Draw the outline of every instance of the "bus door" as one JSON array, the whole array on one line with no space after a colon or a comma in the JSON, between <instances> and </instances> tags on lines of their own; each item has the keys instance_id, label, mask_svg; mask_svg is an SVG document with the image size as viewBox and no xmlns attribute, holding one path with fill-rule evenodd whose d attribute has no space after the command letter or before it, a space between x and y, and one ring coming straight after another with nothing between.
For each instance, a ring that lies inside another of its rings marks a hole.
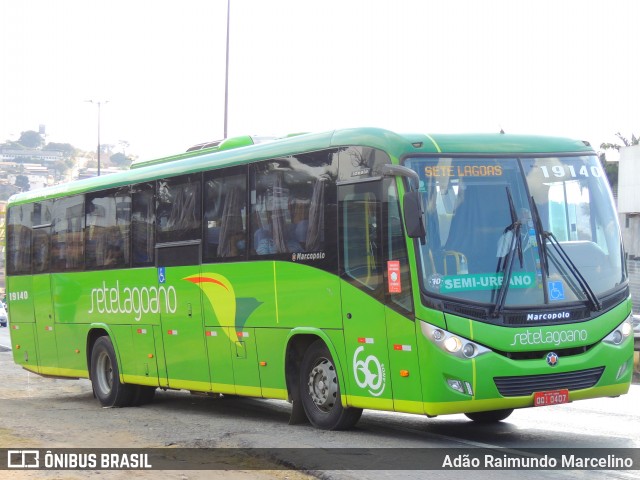
<instances>
[{"instance_id":1,"label":"bus door","mask_svg":"<svg viewBox=\"0 0 640 480\"><path fill-rule=\"evenodd\" d=\"M401 214L400 201L395 178L386 177L383 181L383 228L384 232L383 251L384 288L386 299L386 317L388 338L389 368L387 372L387 380L393 384L394 409L423 414L421 379L417 346L416 335L422 335L420 328L416 328L408 255Z\"/></svg>"},{"instance_id":2,"label":"bus door","mask_svg":"<svg viewBox=\"0 0 640 480\"><path fill-rule=\"evenodd\" d=\"M169 388L207 391L211 389L209 369L207 359L204 324L202 312L202 291L198 280L201 274L200 262L201 256L201 216L200 179L199 175L186 175L156 182L156 258L158 277L158 303Z\"/></svg>"},{"instance_id":3,"label":"bus door","mask_svg":"<svg viewBox=\"0 0 640 480\"><path fill-rule=\"evenodd\" d=\"M377 180L354 183L344 183L338 185L340 261L342 312L347 365L342 366L348 386L348 404L355 407L393 409L392 390L389 375L389 358L387 348L387 330L385 316L382 250L382 181Z\"/></svg>"},{"instance_id":4,"label":"bus door","mask_svg":"<svg viewBox=\"0 0 640 480\"><path fill-rule=\"evenodd\" d=\"M50 225L40 227L35 227L32 236L32 266L34 275L32 279L32 286L36 335L38 344L39 363L42 368L43 373L49 373L46 368L58 368L58 358L55 333L55 324L54 312L52 304L51 277L49 273L40 273L48 271Z\"/></svg>"}]
</instances>

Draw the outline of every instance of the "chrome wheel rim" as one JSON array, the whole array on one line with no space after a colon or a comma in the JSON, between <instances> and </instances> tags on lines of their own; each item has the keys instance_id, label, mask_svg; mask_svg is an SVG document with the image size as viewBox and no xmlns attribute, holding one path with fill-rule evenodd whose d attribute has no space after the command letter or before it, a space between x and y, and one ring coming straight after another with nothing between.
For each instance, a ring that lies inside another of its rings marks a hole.
<instances>
[{"instance_id":1,"label":"chrome wheel rim","mask_svg":"<svg viewBox=\"0 0 640 480\"><path fill-rule=\"evenodd\" d=\"M316 406L323 412L329 412L335 404L337 398L338 386L336 371L332 363L327 358L321 358L310 371L307 384L310 397Z\"/></svg>"}]
</instances>

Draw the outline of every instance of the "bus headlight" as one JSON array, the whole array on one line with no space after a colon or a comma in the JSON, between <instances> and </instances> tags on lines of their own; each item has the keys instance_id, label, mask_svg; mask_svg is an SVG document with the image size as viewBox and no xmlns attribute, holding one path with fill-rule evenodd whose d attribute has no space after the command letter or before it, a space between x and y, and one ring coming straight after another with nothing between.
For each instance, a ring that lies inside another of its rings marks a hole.
<instances>
[{"instance_id":1,"label":"bus headlight","mask_svg":"<svg viewBox=\"0 0 640 480\"><path fill-rule=\"evenodd\" d=\"M615 345L620 345L624 340L630 336L633 330L632 319L630 315L619 326L603 339L604 342Z\"/></svg>"},{"instance_id":2,"label":"bus headlight","mask_svg":"<svg viewBox=\"0 0 640 480\"><path fill-rule=\"evenodd\" d=\"M453 336L449 336L444 342L444 345L445 349L451 353L455 353L459 351L462 347L462 343L460 339L456 336L451 335Z\"/></svg>"},{"instance_id":3,"label":"bus headlight","mask_svg":"<svg viewBox=\"0 0 640 480\"><path fill-rule=\"evenodd\" d=\"M424 336L440 349L448 353L463 359L470 359L491 351L491 350L485 347L463 337L452 333L424 322L421 322L421 329Z\"/></svg>"}]
</instances>

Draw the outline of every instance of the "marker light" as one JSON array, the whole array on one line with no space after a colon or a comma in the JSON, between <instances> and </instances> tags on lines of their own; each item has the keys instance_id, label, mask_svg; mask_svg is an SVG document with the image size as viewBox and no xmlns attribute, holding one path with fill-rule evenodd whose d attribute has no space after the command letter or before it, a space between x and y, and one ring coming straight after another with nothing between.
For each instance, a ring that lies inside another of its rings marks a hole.
<instances>
[{"instance_id":1,"label":"marker light","mask_svg":"<svg viewBox=\"0 0 640 480\"><path fill-rule=\"evenodd\" d=\"M624 340L630 336L633 330L632 321L631 315L629 315L619 326L603 339L603 342L615 345L620 345Z\"/></svg>"},{"instance_id":2,"label":"marker light","mask_svg":"<svg viewBox=\"0 0 640 480\"><path fill-rule=\"evenodd\" d=\"M420 322L422 331L424 336L440 349L446 352L463 359L471 359L483 354L492 351L481 345L460 336L447 331L425 322Z\"/></svg>"}]
</instances>

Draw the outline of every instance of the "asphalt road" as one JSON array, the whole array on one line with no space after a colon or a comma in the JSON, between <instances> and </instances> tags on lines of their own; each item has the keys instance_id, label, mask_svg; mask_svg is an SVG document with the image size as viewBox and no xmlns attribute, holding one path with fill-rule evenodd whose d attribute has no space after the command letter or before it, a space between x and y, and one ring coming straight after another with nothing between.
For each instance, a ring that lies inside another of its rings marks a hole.
<instances>
[{"instance_id":1,"label":"asphalt road","mask_svg":"<svg viewBox=\"0 0 640 480\"><path fill-rule=\"evenodd\" d=\"M514 478L514 472L481 470L472 472L437 470L427 472L410 470L385 470L385 455L397 455L401 458L410 458L411 449L440 448L483 448L497 451L519 451L532 448L640 448L640 385L632 385L630 393L622 397L590 400L549 407L519 410L502 423L490 426L473 424L461 415L427 418L422 416L366 411L354 430L343 432L320 431L306 425L288 426L290 406L286 402L243 398L217 398L193 396L187 392L159 391L154 402L143 407L119 409L103 409L93 397L88 380L67 380L45 379L25 371L13 363L10 351L0 352L0 371L3 377L0 387L0 447L77 448L234 448L283 448L268 457L278 469L284 465L303 470L309 475L325 479L448 478L472 478L477 479ZM291 460L285 453L302 448L319 458L334 449L385 448L384 455L372 455L370 451L345 450L347 457L352 454L358 462L371 461L377 470L334 470L326 461L321 469L313 467L314 462ZM599 471L544 471L545 478L640 478L640 470L621 470ZM251 478L259 473L267 478L292 478L300 474L288 470L265 472L247 471L247 463L231 463L226 468L243 472ZM166 473L145 478L209 478L211 471L199 477L192 471ZM516 473L518 477L539 480L541 472L522 469ZM7 344L7 329L0 330L0 345ZM218 475L234 478L229 472L212 472ZM65 478L84 478L90 474L84 471L81 477L65 475ZM150 472L135 472L134 478ZM111 478L103 471L101 478Z\"/></svg>"}]
</instances>

